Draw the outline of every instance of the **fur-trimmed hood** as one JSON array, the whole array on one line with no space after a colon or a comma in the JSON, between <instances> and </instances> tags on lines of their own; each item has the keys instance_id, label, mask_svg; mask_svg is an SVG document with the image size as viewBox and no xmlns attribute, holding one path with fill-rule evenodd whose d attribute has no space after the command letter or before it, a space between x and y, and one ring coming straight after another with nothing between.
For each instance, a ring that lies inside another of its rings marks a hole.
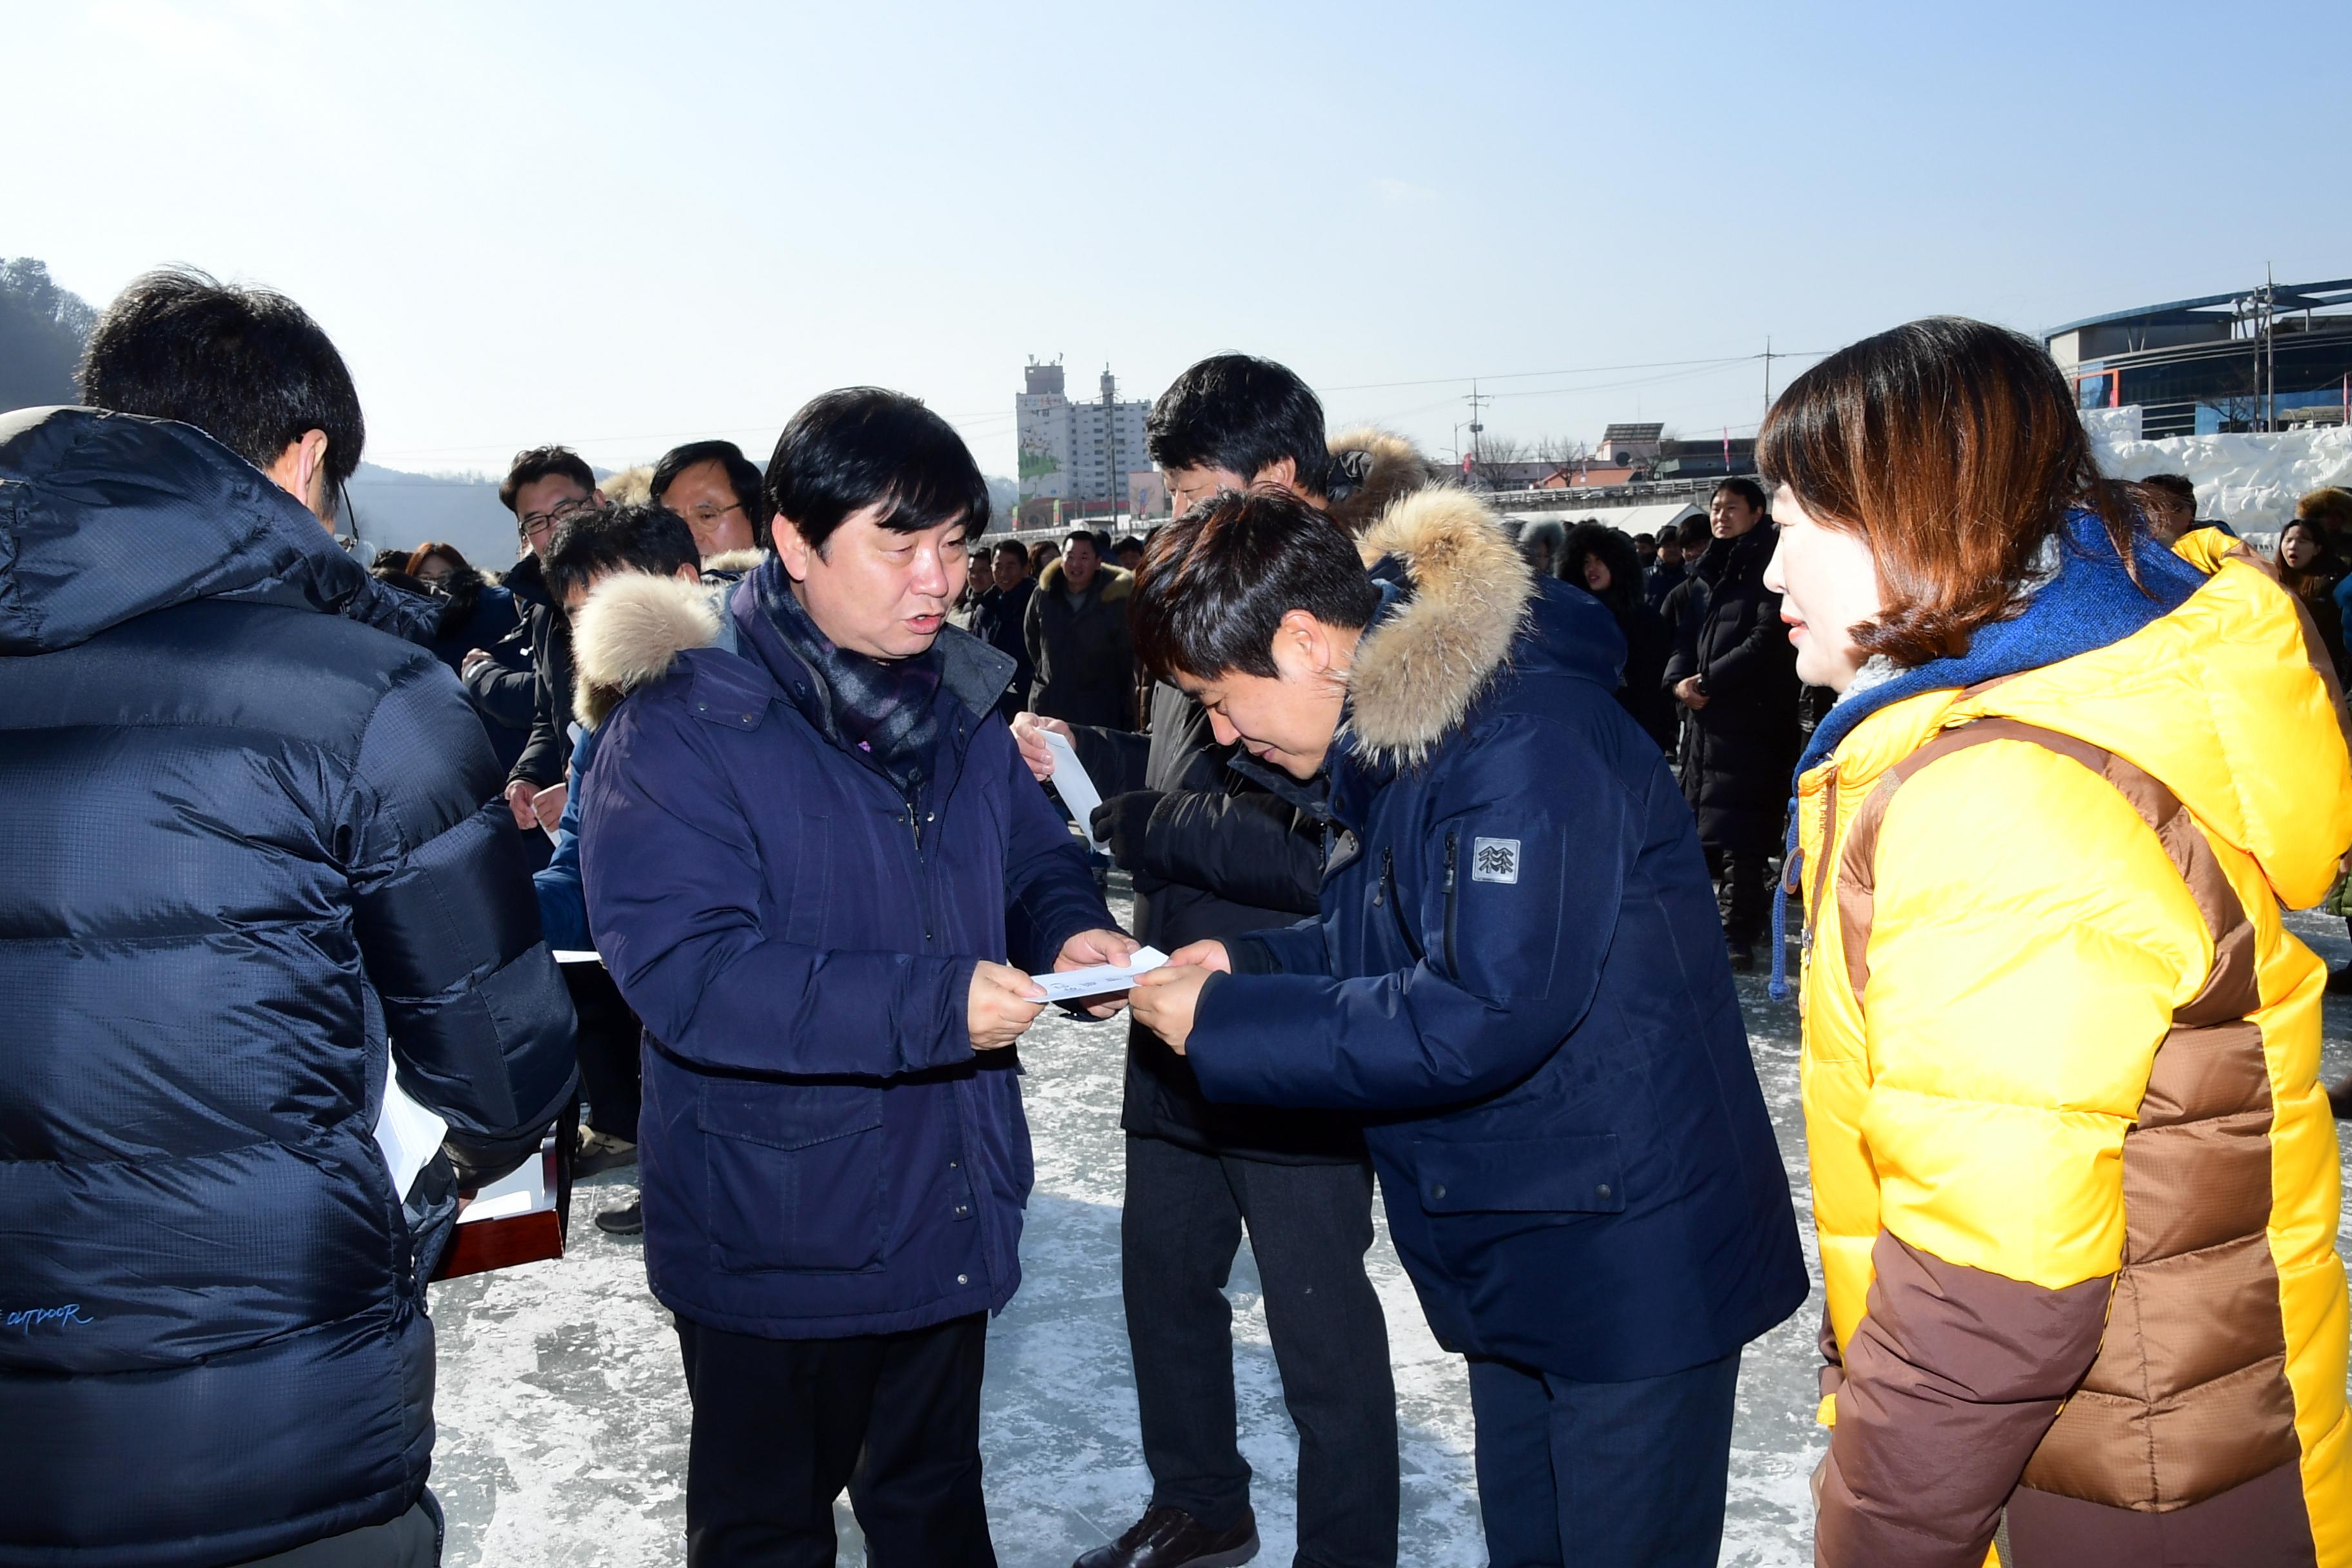
<instances>
[{"instance_id":1,"label":"fur-trimmed hood","mask_svg":"<svg viewBox=\"0 0 2352 1568\"><path fill-rule=\"evenodd\" d=\"M725 642L724 598L731 584L690 584L679 578L630 573L615 574L597 584L572 619L575 715L587 727L594 730L630 691L665 678L681 653Z\"/></svg>"},{"instance_id":2,"label":"fur-trimmed hood","mask_svg":"<svg viewBox=\"0 0 2352 1568\"><path fill-rule=\"evenodd\" d=\"M1123 602L1131 595L1133 585L1132 573L1105 563L1097 567L1095 580L1102 585L1092 596L1105 604ZM1058 557L1047 564L1036 579L1037 591L1047 594L1066 593L1062 561Z\"/></svg>"},{"instance_id":3,"label":"fur-trimmed hood","mask_svg":"<svg viewBox=\"0 0 2352 1568\"><path fill-rule=\"evenodd\" d=\"M701 562L701 570L705 576L724 575L731 578L748 574L765 562L769 552L759 547L721 552Z\"/></svg>"},{"instance_id":4,"label":"fur-trimmed hood","mask_svg":"<svg viewBox=\"0 0 2352 1568\"><path fill-rule=\"evenodd\" d=\"M1401 436L1368 426L1349 428L1332 437L1328 442L1332 466L1327 484L1327 513L1352 533L1360 535L1402 498L1441 481L1439 472L1411 441Z\"/></svg>"},{"instance_id":5,"label":"fur-trimmed hood","mask_svg":"<svg viewBox=\"0 0 2352 1568\"><path fill-rule=\"evenodd\" d=\"M1349 733L1358 751L1375 763L1402 767L1419 764L1441 739L1461 723L1507 659L1513 643L1526 627L1538 590L1535 574L1492 510L1469 492L1443 487L1422 489L1392 506L1358 542L1368 567L1392 557L1412 592L1365 634L1351 667Z\"/></svg>"}]
</instances>

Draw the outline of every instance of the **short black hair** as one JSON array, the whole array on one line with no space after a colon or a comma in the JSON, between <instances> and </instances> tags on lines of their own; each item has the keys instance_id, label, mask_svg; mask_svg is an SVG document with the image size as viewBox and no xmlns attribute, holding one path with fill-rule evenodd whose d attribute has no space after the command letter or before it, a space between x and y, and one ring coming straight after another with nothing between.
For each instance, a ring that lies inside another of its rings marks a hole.
<instances>
[{"instance_id":1,"label":"short black hair","mask_svg":"<svg viewBox=\"0 0 2352 1568\"><path fill-rule=\"evenodd\" d=\"M1144 547L1144 541L1138 535L1128 535L1118 539L1113 545L1113 552L1125 550L1131 546L1140 552Z\"/></svg>"},{"instance_id":2,"label":"short black hair","mask_svg":"<svg viewBox=\"0 0 2352 1568\"><path fill-rule=\"evenodd\" d=\"M2197 501L2194 484L2187 476L2174 473L2161 473L2146 477L2137 482L2144 489L2161 492L2179 501L2193 513Z\"/></svg>"},{"instance_id":3,"label":"short black hair","mask_svg":"<svg viewBox=\"0 0 2352 1568\"><path fill-rule=\"evenodd\" d=\"M635 572L658 576L674 576L681 567L699 565L699 551L690 530L679 515L656 504L607 505L574 512L562 522L549 542L543 568L546 585L559 605L598 575L614 571Z\"/></svg>"},{"instance_id":4,"label":"short black hair","mask_svg":"<svg viewBox=\"0 0 2352 1568\"><path fill-rule=\"evenodd\" d=\"M1278 675L1271 647L1284 615L1301 609L1329 626L1358 629L1369 625L1381 597L1349 536L1329 518L1279 487L1265 486L1208 498L1155 534L1139 568L1129 610L1135 652L1155 678L1172 681L1179 673L1211 681L1231 671L1270 678Z\"/></svg>"},{"instance_id":5,"label":"short black hair","mask_svg":"<svg viewBox=\"0 0 2352 1568\"><path fill-rule=\"evenodd\" d=\"M1079 529L1071 531L1066 535L1063 542L1065 546L1083 542L1096 549L1098 554L1108 553L1101 549L1102 542L1100 534L1092 530Z\"/></svg>"},{"instance_id":6,"label":"short black hair","mask_svg":"<svg viewBox=\"0 0 2352 1568\"><path fill-rule=\"evenodd\" d=\"M655 465L649 486L651 499L659 503L669 487L687 469L707 462L719 463L739 505L743 506L756 542L762 549L768 546L770 516L761 473L735 443L721 438L689 442L668 450Z\"/></svg>"},{"instance_id":7,"label":"short black hair","mask_svg":"<svg viewBox=\"0 0 2352 1568\"><path fill-rule=\"evenodd\" d=\"M1205 468L1235 473L1247 482L1286 457L1295 462L1297 487L1317 496L1328 492L1329 460L1323 406L1312 390L1292 370L1273 362L1236 353L1205 359L1184 371L1153 405L1147 420L1147 448L1151 461L1161 469Z\"/></svg>"},{"instance_id":8,"label":"short black hair","mask_svg":"<svg viewBox=\"0 0 2352 1568\"><path fill-rule=\"evenodd\" d=\"M524 486L553 476L571 479L592 495L599 489L593 469L572 449L556 444L522 450L516 455L499 490L499 500L511 513L517 510L519 490Z\"/></svg>"},{"instance_id":9,"label":"short black hair","mask_svg":"<svg viewBox=\"0 0 2352 1568\"><path fill-rule=\"evenodd\" d=\"M299 306L282 294L260 288L227 286L194 268L170 268L149 272L131 282L105 310L93 330L79 372L81 398L90 407L182 422L196 427L257 468L267 470L289 446L315 428L328 437L326 469L331 487L341 487L357 468L365 442L365 427L354 383L332 341Z\"/></svg>"},{"instance_id":10,"label":"short black hair","mask_svg":"<svg viewBox=\"0 0 2352 1568\"><path fill-rule=\"evenodd\" d=\"M1693 515L1684 519L1678 526L1679 545L1687 552L1695 549L1703 551L1711 539L1711 530L1708 518L1699 515Z\"/></svg>"},{"instance_id":11,"label":"short black hair","mask_svg":"<svg viewBox=\"0 0 2352 1568\"><path fill-rule=\"evenodd\" d=\"M1710 494L1717 494L1728 490L1740 497L1755 510L1762 513L1768 510L1766 494L1760 484L1752 479L1736 477L1721 479Z\"/></svg>"},{"instance_id":12,"label":"short black hair","mask_svg":"<svg viewBox=\"0 0 2352 1568\"><path fill-rule=\"evenodd\" d=\"M821 394L795 414L779 438L765 476L764 495L772 517L786 521L820 553L843 520L868 507L882 506L879 525L901 532L917 532L962 518L968 544L985 531L992 516L987 483L961 438L945 420L913 396L867 385Z\"/></svg>"}]
</instances>

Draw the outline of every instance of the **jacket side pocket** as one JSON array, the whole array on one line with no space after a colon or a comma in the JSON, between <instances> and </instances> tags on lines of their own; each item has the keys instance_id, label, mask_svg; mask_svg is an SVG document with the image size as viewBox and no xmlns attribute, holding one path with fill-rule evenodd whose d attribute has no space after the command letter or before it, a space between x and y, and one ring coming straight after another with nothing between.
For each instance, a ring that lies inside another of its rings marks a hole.
<instances>
[{"instance_id":1,"label":"jacket side pocket","mask_svg":"<svg viewBox=\"0 0 2352 1568\"><path fill-rule=\"evenodd\" d=\"M851 1272L879 1268L886 1250L888 1173L884 1146L882 1087L709 1079L700 1084L697 1115L705 1168L705 1215L715 1267L729 1271Z\"/></svg>"}]
</instances>

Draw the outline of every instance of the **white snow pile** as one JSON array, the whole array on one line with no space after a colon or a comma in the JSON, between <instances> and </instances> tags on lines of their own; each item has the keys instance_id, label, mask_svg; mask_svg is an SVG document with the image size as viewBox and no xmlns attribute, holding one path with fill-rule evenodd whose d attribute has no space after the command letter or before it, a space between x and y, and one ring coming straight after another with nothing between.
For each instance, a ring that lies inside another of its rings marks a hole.
<instances>
[{"instance_id":1,"label":"white snow pile","mask_svg":"<svg viewBox=\"0 0 2352 1568\"><path fill-rule=\"evenodd\" d=\"M2102 469L2114 479L2137 479L2165 472L2184 474L2196 485L2200 518L2225 520L2243 536L2274 532L2294 518L2298 499L2309 490L2334 486L2352 487L2352 427L2337 426L2279 432L2137 439L2134 421L2085 418ZM2137 415L2137 408L2091 413Z\"/></svg>"}]
</instances>

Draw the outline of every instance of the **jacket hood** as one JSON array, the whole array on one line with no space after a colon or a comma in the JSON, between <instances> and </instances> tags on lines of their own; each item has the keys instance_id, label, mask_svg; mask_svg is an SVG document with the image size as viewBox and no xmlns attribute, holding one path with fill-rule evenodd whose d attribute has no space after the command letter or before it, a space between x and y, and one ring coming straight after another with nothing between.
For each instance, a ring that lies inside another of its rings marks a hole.
<instances>
[{"instance_id":1,"label":"jacket hood","mask_svg":"<svg viewBox=\"0 0 2352 1568\"><path fill-rule=\"evenodd\" d=\"M680 579L632 572L614 574L595 586L572 619L573 710L583 724L593 731L629 692L664 679L683 652L718 645L721 639L723 595L730 584L689 584Z\"/></svg>"},{"instance_id":2,"label":"jacket hood","mask_svg":"<svg viewBox=\"0 0 2352 1568\"><path fill-rule=\"evenodd\" d=\"M1437 470L1410 440L1401 436L1367 426L1344 430L1328 440L1332 467L1327 484L1327 513L1353 534L1361 534L1402 498L1437 482Z\"/></svg>"},{"instance_id":3,"label":"jacket hood","mask_svg":"<svg viewBox=\"0 0 2352 1568\"><path fill-rule=\"evenodd\" d=\"M1097 567L1095 577L1091 580L1089 596L1102 603L1121 603L1130 596L1132 590L1132 574L1125 569L1105 563ZM1037 588L1049 593L1066 592L1062 562L1058 558L1049 563L1035 580Z\"/></svg>"},{"instance_id":4,"label":"jacket hood","mask_svg":"<svg viewBox=\"0 0 2352 1568\"><path fill-rule=\"evenodd\" d=\"M257 469L191 425L75 407L51 407L0 415L0 654L27 655L70 647L140 616L206 598L272 604L342 615L416 641L429 640L439 615L438 604L381 584L341 548L311 513Z\"/></svg>"},{"instance_id":5,"label":"jacket hood","mask_svg":"<svg viewBox=\"0 0 2352 1568\"><path fill-rule=\"evenodd\" d=\"M1871 780L1943 729L1985 717L2005 717L2072 735L2126 758L2171 788L2208 832L2252 857L2287 908L2307 908L2325 895L2352 839L2352 768L2343 699L2315 637L2306 640L2305 616L2266 563L2220 531L2203 529L2179 541L2173 554L2203 581L2126 637L1981 686L1913 695L1869 713L1835 749L1841 787Z\"/></svg>"},{"instance_id":6,"label":"jacket hood","mask_svg":"<svg viewBox=\"0 0 2352 1568\"><path fill-rule=\"evenodd\" d=\"M706 576L721 575L740 576L757 569L767 558L768 552L758 547L722 552L703 561L700 568Z\"/></svg>"},{"instance_id":7,"label":"jacket hood","mask_svg":"<svg viewBox=\"0 0 2352 1568\"><path fill-rule=\"evenodd\" d=\"M1377 576L1401 588L1366 633L1350 667L1348 730L1355 752L1376 765L1416 766L1446 734L1462 723L1507 664L1521 673L1548 668L1593 680L1614 691L1624 643L1606 608L1589 595L1555 584L1539 584L1531 567L1487 506L1465 490L1427 488L1396 504L1359 542L1360 553Z\"/></svg>"}]
</instances>

